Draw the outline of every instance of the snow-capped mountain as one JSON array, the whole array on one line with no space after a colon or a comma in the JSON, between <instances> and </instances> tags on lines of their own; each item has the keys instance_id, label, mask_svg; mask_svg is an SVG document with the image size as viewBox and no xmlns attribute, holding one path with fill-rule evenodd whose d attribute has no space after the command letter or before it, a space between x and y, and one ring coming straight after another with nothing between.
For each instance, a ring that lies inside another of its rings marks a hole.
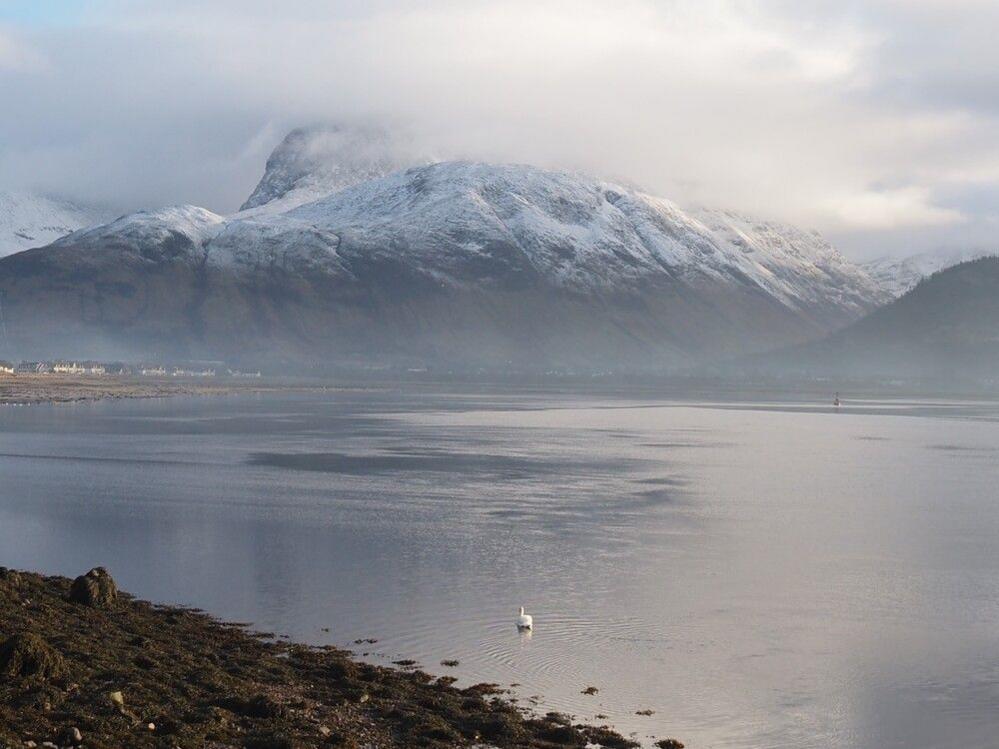
<instances>
[{"instance_id":1,"label":"snow-capped mountain","mask_svg":"<svg viewBox=\"0 0 999 749\"><path fill-rule=\"evenodd\" d=\"M88 340L120 355L146 356L164 352L206 358L447 363L456 366L578 366L619 369L678 366L771 348L815 337L853 321L885 300L885 293L816 234L715 210L687 211L664 199L603 180L520 165L442 162L394 170L382 147L372 144L367 157L341 146L318 152L304 131L295 131L276 151L247 208L227 218L190 205L134 214L0 262L0 284L20 352L41 355L42 344L63 355L79 355Z\"/></svg>"},{"instance_id":2,"label":"snow-capped mountain","mask_svg":"<svg viewBox=\"0 0 999 749\"><path fill-rule=\"evenodd\" d=\"M330 272L346 272L349 251L363 251L367 259L388 259L435 284L466 288L475 285L497 286L518 279L526 283L541 282L554 288L591 293L637 293L659 280L721 282L754 289L803 314L848 319L867 310L880 295L869 279L816 234L717 211L686 212L671 202L610 183L518 165L447 162L410 169L354 185L287 212L255 218L236 217L208 244L208 263L253 269L300 252L307 245L324 251L318 255Z\"/></svg>"},{"instance_id":3,"label":"snow-capped mountain","mask_svg":"<svg viewBox=\"0 0 999 749\"><path fill-rule=\"evenodd\" d=\"M837 296L837 303L848 309L867 308L871 302L882 303L890 298L867 278L867 274L838 253L818 233L767 221L759 221L733 212L699 208L685 212L668 201L658 201L667 210L707 229L712 241L731 262L792 306L803 301L820 302ZM416 166L430 165L438 161L419 152L380 128L351 128L330 125L293 130L269 157L262 180L234 218L250 219L265 214L285 213L298 206L316 202L352 186ZM624 194L632 191L610 184L606 189ZM682 251L674 259L682 265ZM698 258L688 258L696 265ZM570 175L559 175L571 181ZM645 194L646 200L657 200Z\"/></svg>"},{"instance_id":4,"label":"snow-capped mountain","mask_svg":"<svg viewBox=\"0 0 999 749\"><path fill-rule=\"evenodd\" d=\"M923 253L902 258L886 257L876 259L862 264L863 270L886 292L893 298L900 297L915 286L922 280L940 271L966 261L999 254L999 248L991 250L977 249Z\"/></svg>"},{"instance_id":5,"label":"snow-capped mountain","mask_svg":"<svg viewBox=\"0 0 999 749\"><path fill-rule=\"evenodd\" d=\"M246 215L281 212L315 200L347 187L415 165L431 163L434 159L420 155L403 141L386 130L372 126L362 127L347 127L333 124L295 129L289 133L268 158L263 177L239 210Z\"/></svg>"},{"instance_id":6,"label":"snow-capped mountain","mask_svg":"<svg viewBox=\"0 0 999 749\"><path fill-rule=\"evenodd\" d=\"M102 210L78 205L73 203L29 192L0 191L0 258L29 248L43 246L82 227L98 224L109 219L108 213Z\"/></svg>"},{"instance_id":7,"label":"snow-capped mountain","mask_svg":"<svg viewBox=\"0 0 999 749\"><path fill-rule=\"evenodd\" d=\"M820 307L831 305L851 313L860 314L888 301L888 297L863 269L848 260L817 232L774 222L754 219L735 212L698 208L691 212L710 232L719 245L727 247L729 256L740 257L752 266L759 283L787 303L804 311L812 304Z\"/></svg>"}]
</instances>

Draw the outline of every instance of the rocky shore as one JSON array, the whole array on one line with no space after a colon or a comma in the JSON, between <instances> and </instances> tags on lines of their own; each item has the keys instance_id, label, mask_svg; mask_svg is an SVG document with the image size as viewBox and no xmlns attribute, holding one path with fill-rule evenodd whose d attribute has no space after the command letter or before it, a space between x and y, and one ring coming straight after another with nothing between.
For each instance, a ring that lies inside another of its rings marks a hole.
<instances>
[{"instance_id":1,"label":"rocky shore","mask_svg":"<svg viewBox=\"0 0 999 749\"><path fill-rule=\"evenodd\" d=\"M218 380L191 381L155 378L142 378L107 376L88 376L49 374L0 374L0 405L27 405L39 403L66 403L112 399L165 397L179 395L217 395L240 392L257 392L271 388L256 383Z\"/></svg>"},{"instance_id":2,"label":"rocky shore","mask_svg":"<svg viewBox=\"0 0 999 749\"><path fill-rule=\"evenodd\" d=\"M455 688L453 678L410 669L398 670L359 662L337 648L297 645L247 630L243 625L221 622L200 611L152 604L119 591L110 575L100 567L74 580L0 568L0 749L28 747L122 747L286 749L313 747L526 747L552 749L593 745L615 748L635 747L639 744L605 727L581 725L561 714L531 715L517 706L494 684ZM658 745L672 749L683 745L663 738Z\"/></svg>"}]
</instances>

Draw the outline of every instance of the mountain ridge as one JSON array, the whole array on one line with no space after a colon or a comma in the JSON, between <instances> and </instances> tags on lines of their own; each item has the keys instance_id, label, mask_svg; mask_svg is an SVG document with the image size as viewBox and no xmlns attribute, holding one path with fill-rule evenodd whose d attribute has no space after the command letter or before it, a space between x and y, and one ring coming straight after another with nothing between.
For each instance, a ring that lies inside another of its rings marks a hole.
<instances>
[{"instance_id":1,"label":"mountain ridge","mask_svg":"<svg viewBox=\"0 0 999 749\"><path fill-rule=\"evenodd\" d=\"M296 130L276 150L246 209L227 217L190 205L131 214L0 262L0 289L6 293L11 349L28 354L82 355L100 348L122 357L179 356L281 361L433 362L447 366L641 368L675 367L802 341L854 321L886 298L869 278L814 233L708 208L689 212L667 200L607 181L527 166L463 161L412 165L382 173L400 163L387 158L380 135L362 135L370 151L317 169L311 162L347 151L355 136L337 129L318 151L313 136Z\"/></svg>"}]
</instances>

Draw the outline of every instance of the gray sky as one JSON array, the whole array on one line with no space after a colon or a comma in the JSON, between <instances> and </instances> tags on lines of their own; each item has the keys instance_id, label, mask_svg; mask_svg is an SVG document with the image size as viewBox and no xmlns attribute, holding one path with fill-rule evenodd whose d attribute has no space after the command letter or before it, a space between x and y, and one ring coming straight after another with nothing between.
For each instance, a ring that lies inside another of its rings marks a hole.
<instances>
[{"instance_id":1,"label":"gray sky","mask_svg":"<svg viewBox=\"0 0 999 749\"><path fill-rule=\"evenodd\" d=\"M189 201L222 212L232 211L252 190L270 150L292 126L325 121L377 121L400 127L435 154L578 168L629 181L677 201L730 207L819 229L852 257L974 246L999 247L999 3L994 0L622 0L438 1L200 0L0 0L0 188L31 188L128 209Z\"/></svg>"}]
</instances>

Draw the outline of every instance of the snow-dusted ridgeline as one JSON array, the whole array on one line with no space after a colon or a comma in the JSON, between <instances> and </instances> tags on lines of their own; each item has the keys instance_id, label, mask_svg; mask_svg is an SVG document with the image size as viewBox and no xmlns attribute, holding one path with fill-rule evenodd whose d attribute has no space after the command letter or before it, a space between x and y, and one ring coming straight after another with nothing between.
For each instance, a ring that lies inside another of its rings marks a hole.
<instances>
[{"instance_id":1,"label":"snow-dusted ridgeline","mask_svg":"<svg viewBox=\"0 0 999 749\"><path fill-rule=\"evenodd\" d=\"M376 126L356 127L327 125L295 129L288 134L268 158L262 178L240 209L240 214L245 217L269 213L281 213L359 183L367 181L413 166L431 163L437 160L420 154L397 135Z\"/></svg>"},{"instance_id":2,"label":"snow-dusted ridgeline","mask_svg":"<svg viewBox=\"0 0 999 749\"><path fill-rule=\"evenodd\" d=\"M466 162L447 162L414 168L356 184L289 211L257 218L236 216L208 247L209 262L231 266L269 264L276 254L291 254L304 243L325 248L330 269L336 268L341 243L393 258L446 284L495 283L490 271L536 275L553 286L569 290L610 293L638 290L656 279L696 280L706 278L742 285L750 283L787 306L803 312L837 310L841 319L860 315L883 298L869 278L815 233L719 211L686 212L672 202L604 181L520 165L495 165ZM493 250L505 247L503 259Z\"/></svg>"},{"instance_id":3,"label":"snow-dusted ridgeline","mask_svg":"<svg viewBox=\"0 0 999 749\"><path fill-rule=\"evenodd\" d=\"M0 258L30 248L44 246L78 229L107 221L110 217L105 210L81 206L71 202L28 192L0 191Z\"/></svg>"},{"instance_id":4,"label":"snow-dusted ridgeline","mask_svg":"<svg viewBox=\"0 0 999 749\"><path fill-rule=\"evenodd\" d=\"M888 294L893 298L900 297L915 286L922 280L942 270L967 261L999 254L999 247L989 250L981 248L956 251L943 251L932 253L922 253L902 258L890 257L879 258L865 263L861 266L874 281Z\"/></svg>"},{"instance_id":5,"label":"snow-dusted ridgeline","mask_svg":"<svg viewBox=\"0 0 999 749\"><path fill-rule=\"evenodd\" d=\"M330 129L295 131L272 154L261 182L241 211L227 217L188 205L129 215L102 226L76 232L0 267L0 285L7 281L12 315L22 301L24 318L84 314L54 329L60 335L78 326L77 341L97 330L103 342L127 330L127 346L178 346L198 354L228 356L247 349L285 356L404 356L453 361L588 363L614 367L679 365L756 351L814 337L853 321L888 298L880 287L815 233L713 209L686 210L669 201L612 182L526 166L413 158L378 134ZM28 311L57 290L63 295L41 310Z\"/></svg>"}]
</instances>

